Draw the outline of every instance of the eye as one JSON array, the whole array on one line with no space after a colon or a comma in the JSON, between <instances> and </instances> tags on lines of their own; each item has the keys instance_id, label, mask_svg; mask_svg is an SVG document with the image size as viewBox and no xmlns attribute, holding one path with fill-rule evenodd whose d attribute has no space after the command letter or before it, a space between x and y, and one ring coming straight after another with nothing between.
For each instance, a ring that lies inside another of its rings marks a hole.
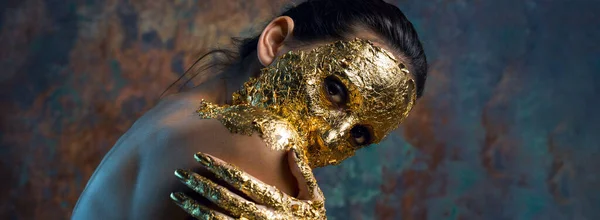
<instances>
[{"instance_id":1,"label":"eye","mask_svg":"<svg viewBox=\"0 0 600 220\"><path fill-rule=\"evenodd\" d=\"M362 146L370 144L372 141L371 134L369 130L370 129L365 126L361 125L357 125L352 128L350 132L352 141L357 146Z\"/></svg>"},{"instance_id":2,"label":"eye","mask_svg":"<svg viewBox=\"0 0 600 220\"><path fill-rule=\"evenodd\" d=\"M337 78L333 76L328 76L330 77L325 78L324 83L325 90L328 98L331 102L339 106L346 104L348 97L346 88Z\"/></svg>"}]
</instances>

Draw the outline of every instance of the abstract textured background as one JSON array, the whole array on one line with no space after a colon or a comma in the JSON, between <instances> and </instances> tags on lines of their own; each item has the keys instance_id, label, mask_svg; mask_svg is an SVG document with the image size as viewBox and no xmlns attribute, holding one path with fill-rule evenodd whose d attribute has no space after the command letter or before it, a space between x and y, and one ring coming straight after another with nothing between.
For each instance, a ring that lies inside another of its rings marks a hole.
<instances>
[{"instance_id":1,"label":"abstract textured background","mask_svg":"<svg viewBox=\"0 0 600 220\"><path fill-rule=\"evenodd\" d=\"M397 0L392 2L401 8L418 29L431 65L425 94L404 126L382 143L359 152L357 156L339 166L319 169L316 174L327 197L328 216L335 219L600 219L600 102L600 2L589 0L503 0L449 0L443 1ZM181 74L201 53L218 46L228 46L229 37L251 35L282 8L285 2L277 0L184 0L164 1L142 0L22 0L0 1L0 141L0 219L67 219L83 187L104 155L136 119L155 104L161 92Z\"/></svg>"}]
</instances>

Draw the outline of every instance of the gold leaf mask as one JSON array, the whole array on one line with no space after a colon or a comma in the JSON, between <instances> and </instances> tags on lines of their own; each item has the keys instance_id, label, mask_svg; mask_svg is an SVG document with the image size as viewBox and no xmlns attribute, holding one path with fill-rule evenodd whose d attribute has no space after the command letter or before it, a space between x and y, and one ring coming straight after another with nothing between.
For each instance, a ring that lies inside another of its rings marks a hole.
<instances>
[{"instance_id":1,"label":"gold leaf mask","mask_svg":"<svg viewBox=\"0 0 600 220\"><path fill-rule=\"evenodd\" d=\"M206 118L220 118L232 132L251 133L240 128L252 124L272 148L279 149L295 146L303 147L312 168L336 164L353 155L357 149L380 141L406 118L416 99L416 86L405 66L396 60L392 54L366 40L356 39L351 41L340 41L319 47L307 52L301 51L285 53L270 66L263 69L261 75L246 82L243 88L234 94L232 106L217 108L213 105L204 103L199 112Z\"/></svg>"}]
</instances>

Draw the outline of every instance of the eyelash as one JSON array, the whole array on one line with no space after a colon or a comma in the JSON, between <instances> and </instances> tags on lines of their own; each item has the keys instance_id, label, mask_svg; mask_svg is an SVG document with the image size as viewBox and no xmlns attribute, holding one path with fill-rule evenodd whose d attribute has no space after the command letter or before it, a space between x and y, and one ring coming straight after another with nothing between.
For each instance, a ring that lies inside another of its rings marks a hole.
<instances>
[{"instance_id":1,"label":"eyelash","mask_svg":"<svg viewBox=\"0 0 600 220\"><path fill-rule=\"evenodd\" d=\"M333 104L338 107L343 107L348 101L348 92L346 87L340 81L337 77L333 76L328 76L328 77L324 79L323 87L328 100ZM339 100L334 100L335 96L339 96ZM332 94L332 92L334 93L336 94Z\"/></svg>"},{"instance_id":2,"label":"eyelash","mask_svg":"<svg viewBox=\"0 0 600 220\"><path fill-rule=\"evenodd\" d=\"M372 133L371 128L370 130L368 126L360 125L360 124L353 126L350 132L351 143L352 142L354 146L359 147L365 146L371 144L372 142ZM364 143L357 143L357 138L364 138ZM363 136L357 137L355 136L359 134Z\"/></svg>"}]
</instances>

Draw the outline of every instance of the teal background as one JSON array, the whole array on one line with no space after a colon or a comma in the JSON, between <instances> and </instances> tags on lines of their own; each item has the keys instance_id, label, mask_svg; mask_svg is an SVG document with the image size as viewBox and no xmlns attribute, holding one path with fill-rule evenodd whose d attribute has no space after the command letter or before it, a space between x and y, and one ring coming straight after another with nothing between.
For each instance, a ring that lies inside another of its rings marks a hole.
<instances>
[{"instance_id":1,"label":"teal background","mask_svg":"<svg viewBox=\"0 0 600 220\"><path fill-rule=\"evenodd\" d=\"M317 169L317 177L327 198L327 211L331 219L600 219L600 137L600 15L600 2L589 0L470 0L400 0L393 1L415 25L421 37L430 63L430 71L424 95L404 125L382 143L360 151L357 156L336 167ZM201 54L211 48L229 45L229 37L246 36L259 30L263 23L278 13L286 2L274 0L185 0L163 1L141 0L30 0L18 1L0 1L0 177L0 219L64 219L68 217L86 182L104 155L137 118L156 103L161 92Z\"/></svg>"}]
</instances>

